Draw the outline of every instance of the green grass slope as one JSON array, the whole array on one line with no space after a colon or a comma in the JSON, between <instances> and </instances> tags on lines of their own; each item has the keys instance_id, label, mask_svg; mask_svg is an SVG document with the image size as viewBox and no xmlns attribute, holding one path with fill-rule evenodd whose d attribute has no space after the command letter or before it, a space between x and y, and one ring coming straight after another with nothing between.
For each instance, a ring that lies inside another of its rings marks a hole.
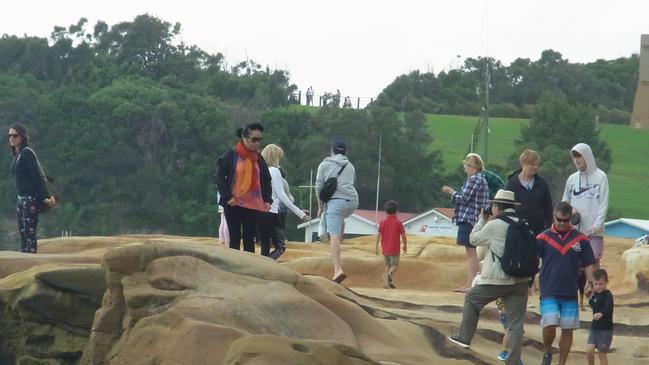
<instances>
[{"instance_id":1,"label":"green grass slope","mask_svg":"<svg viewBox=\"0 0 649 365\"><path fill-rule=\"evenodd\" d=\"M643 219L649 219L649 168L643 163L646 159L649 142L649 130L640 130L621 125L611 125L603 124L600 137L608 143L612 151L613 162L612 169L608 173L610 188L610 208L623 217ZM434 137L434 143L433 148L443 150L444 158L444 164L447 169L456 168L467 152L477 117L465 116L437 115L427 115L427 120ZM515 149L514 140L519 137L521 127L529 121L522 119L490 118L489 163L505 166L507 159Z\"/></svg>"}]
</instances>

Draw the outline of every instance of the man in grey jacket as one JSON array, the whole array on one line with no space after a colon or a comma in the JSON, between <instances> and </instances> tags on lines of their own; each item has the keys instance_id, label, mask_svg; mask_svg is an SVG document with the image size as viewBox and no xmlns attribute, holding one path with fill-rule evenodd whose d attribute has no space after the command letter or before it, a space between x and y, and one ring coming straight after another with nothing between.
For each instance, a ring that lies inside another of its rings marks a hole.
<instances>
[{"instance_id":1,"label":"man in grey jacket","mask_svg":"<svg viewBox=\"0 0 649 365\"><path fill-rule=\"evenodd\" d=\"M323 220L330 238L330 244L331 256L334 268L333 280L340 283L347 277L342 269L340 253L340 242L344 233L344 219L350 216L358 207L358 195L354 186L355 176L355 168L346 156L347 148L345 141L337 140L331 144L331 154L322 161L318 168L316 178L316 189L318 200L318 217ZM330 200L325 203L320 200L320 193L326 180L337 175L337 184L336 189Z\"/></svg>"},{"instance_id":2,"label":"man in grey jacket","mask_svg":"<svg viewBox=\"0 0 649 365\"><path fill-rule=\"evenodd\" d=\"M504 253L506 238L509 224L503 220L494 218L500 214L504 214L514 221L518 220L515 216L514 206L521 204L515 201L515 193L505 190L499 190L494 199L489 201L492 205L493 215L487 216L483 213L470 234L470 244L478 247L479 259L481 252L484 256L481 274L476 277L475 284L465 296L462 320L458 334L450 336L449 340L462 347L468 348L475 333L480 313L483 307L499 298L503 298L508 321L509 346L508 353L505 363L509 365L518 365L523 364L520 360L525 312L527 307L528 289L531 278L518 278L512 277L503 272L499 259Z\"/></svg>"}]
</instances>

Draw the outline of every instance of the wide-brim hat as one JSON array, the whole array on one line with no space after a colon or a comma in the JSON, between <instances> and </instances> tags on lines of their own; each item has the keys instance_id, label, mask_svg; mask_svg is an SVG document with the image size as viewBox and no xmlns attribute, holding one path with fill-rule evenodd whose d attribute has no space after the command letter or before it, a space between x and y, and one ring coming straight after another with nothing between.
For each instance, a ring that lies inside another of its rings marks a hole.
<instances>
[{"instance_id":1,"label":"wide-brim hat","mask_svg":"<svg viewBox=\"0 0 649 365\"><path fill-rule=\"evenodd\" d=\"M516 201L515 198L515 193L511 191L507 190L499 189L496 194L493 200L489 200L486 202L491 203L499 203L515 205L520 205L521 203Z\"/></svg>"}]
</instances>

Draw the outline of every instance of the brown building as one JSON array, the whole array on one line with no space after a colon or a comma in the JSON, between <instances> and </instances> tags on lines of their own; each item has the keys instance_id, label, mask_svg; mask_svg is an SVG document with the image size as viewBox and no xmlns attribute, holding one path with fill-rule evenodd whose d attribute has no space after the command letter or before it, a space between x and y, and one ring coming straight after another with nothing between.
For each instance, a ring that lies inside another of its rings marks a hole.
<instances>
[{"instance_id":1,"label":"brown building","mask_svg":"<svg viewBox=\"0 0 649 365\"><path fill-rule=\"evenodd\" d=\"M631 117L631 127L638 128L649 129L649 34L643 34L641 37L641 42L640 63L639 78L634 101L633 110Z\"/></svg>"}]
</instances>

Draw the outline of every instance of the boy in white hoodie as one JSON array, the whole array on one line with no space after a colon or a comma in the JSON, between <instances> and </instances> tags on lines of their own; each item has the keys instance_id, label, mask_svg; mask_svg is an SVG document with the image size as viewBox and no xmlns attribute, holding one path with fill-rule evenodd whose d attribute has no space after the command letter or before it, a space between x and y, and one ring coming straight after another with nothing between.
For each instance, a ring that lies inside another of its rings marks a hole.
<instances>
[{"instance_id":1,"label":"boy in white hoodie","mask_svg":"<svg viewBox=\"0 0 649 365\"><path fill-rule=\"evenodd\" d=\"M607 214L609 189L607 175L597 166L590 146L584 143L578 143L571 149L571 155L577 171L568 177L562 200L570 203L573 207L575 212L579 214L579 221L574 223L577 229L588 236L596 261L597 269L603 252L603 228Z\"/></svg>"}]
</instances>

